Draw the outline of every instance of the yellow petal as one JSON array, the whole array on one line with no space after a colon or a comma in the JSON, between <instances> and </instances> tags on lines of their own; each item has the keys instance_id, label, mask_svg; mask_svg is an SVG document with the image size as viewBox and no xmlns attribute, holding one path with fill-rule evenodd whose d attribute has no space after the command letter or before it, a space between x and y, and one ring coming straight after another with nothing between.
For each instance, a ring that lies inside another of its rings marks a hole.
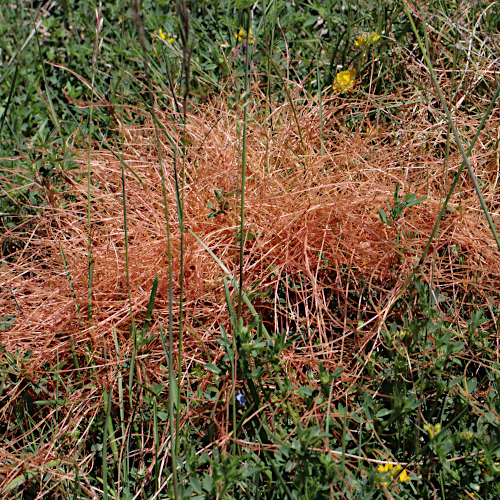
<instances>
[{"instance_id":1,"label":"yellow petal","mask_svg":"<svg viewBox=\"0 0 500 500\"><path fill-rule=\"evenodd\" d=\"M399 482L407 482L411 481L411 479L408 475L406 469L402 471L399 477Z\"/></svg>"},{"instance_id":2,"label":"yellow petal","mask_svg":"<svg viewBox=\"0 0 500 500\"><path fill-rule=\"evenodd\" d=\"M356 82L355 77L357 71L355 69L343 71L337 74L335 78L334 86L334 90L341 92L353 92L353 88Z\"/></svg>"}]
</instances>

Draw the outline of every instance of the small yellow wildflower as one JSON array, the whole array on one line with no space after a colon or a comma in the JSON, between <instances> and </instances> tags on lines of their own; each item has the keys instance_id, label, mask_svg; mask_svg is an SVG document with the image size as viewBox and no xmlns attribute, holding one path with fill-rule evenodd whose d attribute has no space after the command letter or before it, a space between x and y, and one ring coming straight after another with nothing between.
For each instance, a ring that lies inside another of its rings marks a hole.
<instances>
[{"instance_id":1,"label":"small yellow wildflower","mask_svg":"<svg viewBox=\"0 0 500 500\"><path fill-rule=\"evenodd\" d=\"M377 471L379 473L389 472L393 468L393 464L387 464L383 465L379 465ZM389 484L389 478L385 479L388 475L389 474L384 474L384 481L383 479L381 483L376 482L376 486L379 487L383 484Z\"/></svg>"},{"instance_id":2,"label":"small yellow wildflower","mask_svg":"<svg viewBox=\"0 0 500 500\"><path fill-rule=\"evenodd\" d=\"M388 484L397 478L397 482L408 482L412 480L408 475L406 469L401 472L402 466L399 464L394 465L389 463L384 464L386 465L379 465L377 471L379 473L385 473L385 476L381 483L376 483L376 486L379 487L383 484Z\"/></svg>"},{"instance_id":3,"label":"small yellow wildflower","mask_svg":"<svg viewBox=\"0 0 500 500\"><path fill-rule=\"evenodd\" d=\"M398 481L401 482L407 482L411 481L411 479L408 475L406 469L402 471L398 478Z\"/></svg>"},{"instance_id":4,"label":"small yellow wildflower","mask_svg":"<svg viewBox=\"0 0 500 500\"><path fill-rule=\"evenodd\" d=\"M433 439L436 435L440 433L441 429L441 425L442 424L438 423L434 425L430 424L424 424L423 429L428 433L430 438Z\"/></svg>"},{"instance_id":5,"label":"small yellow wildflower","mask_svg":"<svg viewBox=\"0 0 500 500\"><path fill-rule=\"evenodd\" d=\"M334 85L333 87L335 91L340 92L353 92L353 89L356 82L355 76L356 76L356 69L352 69L340 72L336 75Z\"/></svg>"},{"instance_id":6,"label":"small yellow wildflower","mask_svg":"<svg viewBox=\"0 0 500 500\"><path fill-rule=\"evenodd\" d=\"M167 33L163 32L161 28L158 30L154 30L154 34L159 35L162 39L166 39L167 35Z\"/></svg>"},{"instance_id":7,"label":"small yellow wildflower","mask_svg":"<svg viewBox=\"0 0 500 500\"><path fill-rule=\"evenodd\" d=\"M375 43L380 39L380 35L379 35L374 32L370 33L364 33L360 35L354 43L357 47L362 48L368 47L370 45Z\"/></svg>"},{"instance_id":8,"label":"small yellow wildflower","mask_svg":"<svg viewBox=\"0 0 500 500\"><path fill-rule=\"evenodd\" d=\"M484 477L486 477L490 475L497 475L500 471L500 459L495 459L495 460L491 462L490 466L486 470L484 460L480 459L482 460L479 460L479 464Z\"/></svg>"},{"instance_id":9,"label":"small yellow wildflower","mask_svg":"<svg viewBox=\"0 0 500 500\"><path fill-rule=\"evenodd\" d=\"M158 35L164 40L168 38L166 37L169 37L167 41L170 43L172 43L174 42L174 38L169 36L166 32L163 32L161 28L158 30L154 30L154 34Z\"/></svg>"},{"instance_id":10,"label":"small yellow wildflower","mask_svg":"<svg viewBox=\"0 0 500 500\"><path fill-rule=\"evenodd\" d=\"M400 329L398 333L396 333L395 337L400 340L402 341L403 340L407 337L411 336L411 332L406 329Z\"/></svg>"},{"instance_id":11,"label":"small yellow wildflower","mask_svg":"<svg viewBox=\"0 0 500 500\"><path fill-rule=\"evenodd\" d=\"M465 494L460 496L460 500L467 500L471 498L475 498L477 497L475 493L473 492L465 491Z\"/></svg>"},{"instance_id":12,"label":"small yellow wildflower","mask_svg":"<svg viewBox=\"0 0 500 500\"><path fill-rule=\"evenodd\" d=\"M387 463L383 465L381 464L379 465L377 470L380 473L391 471L394 467L394 465L390 463ZM401 467L399 464L395 466L400 468Z\"/></svg>"},{"instance_id":13,"label":"small yellow wildflower","mask_svg":"<svg viewBox=\"0 0 500 500\"><path fill-rule=\"evenodd\" d=\"M239 32L234 34L238 42L242 42L242 41L246 40L246 31L242 28L240 28ZM251 44L255 44L255 40L252 33L252 29L250 27L249 34L249 41Z\"/></svg>"}]
</instances>

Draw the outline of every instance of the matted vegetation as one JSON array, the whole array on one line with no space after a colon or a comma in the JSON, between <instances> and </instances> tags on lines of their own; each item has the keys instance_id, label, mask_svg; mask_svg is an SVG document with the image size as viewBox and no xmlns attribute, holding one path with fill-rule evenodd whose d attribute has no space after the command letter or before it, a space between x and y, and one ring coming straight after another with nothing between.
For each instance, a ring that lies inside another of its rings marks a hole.
<instances>
[{"instance_id":1,"label":"matted vegetation","mask_svg":"<svg viewBox=\"0 0 500 500\"><path fill-rule=\"evenodd\" d=\"M3 225L0 309L1 422L0 491L8 498L416 498L497 498L500 472L498 322L500 299L500 250L497 244L499 178L496 4L476 5L339 2L317 5L221 4L216 6L168 4L160 18L145 4L142 19L135 8L97 7L91 51L76 62L91 64L87 76L70 61L53 61L42 38L36 51L54 63L43 74L47 118L55 129L30 136L22 126L3 146L17 150L3 166ZM57 103L48 79L58 67L82 83L81 94ZM86 7L71 9L56 11L55 4L42 5L48 19L84 19ZM57 118L80 112L78 127ZM31 125L30 118L6 114L13 132L15 119Z\"/></svg>"}]
</instances>

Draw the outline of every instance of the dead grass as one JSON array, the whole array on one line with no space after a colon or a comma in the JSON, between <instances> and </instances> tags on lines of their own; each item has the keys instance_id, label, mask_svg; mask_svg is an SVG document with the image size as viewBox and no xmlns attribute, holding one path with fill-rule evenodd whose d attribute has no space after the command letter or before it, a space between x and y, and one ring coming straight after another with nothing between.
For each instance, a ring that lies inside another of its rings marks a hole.
<instances>
[{"instance_id":1,"label":"dead grass","mask_svg":"<svg viewBox=\"0 0 500 500\"><path fill-rule=\"evenodd\" d=\"M369 135L375 105L336 98L323 103L323 132L316 101L296 106L305 146L304 150L289 103L273 105L269 116L264 115L264 96L255 88L247 143L246 228L256 237L245 244L244 285L270 331L303 332L303 339L283 357L284 368L294 384L316 386L309 373L317 373L319 361L328 369L344 366L341 384L335 386L334 400L341 399L361 375L369 341L371 351L376 348L384 322L403 321L400 308L388 309L392 299L417 263L430 234L442 202L461 161L452 142L448 163L444 158L446 143L444 122L423 104L412 104L408 96L394 95L384 101L381 128ZM66 432L79 421L75 415L95 410L95 396L117 376L117 361L122 364L133 351L127 298L120 162L109 150L94 149L91 161L92 252L95 260L91 327L86 320L88 275L86 201L86 152L80 155L81 172L69 179L73 201L54 196L52 205L46 208L22 250L3 258L0 315L16 315L15 326L1 334L1 343L8 352L33 350L23 376L36 383L57 358L68 361L63 370L72 370L70 342L73 336L81 364L92 355L96 368L87 371L94 384L66 396L71 403L59 410L66 418L60 430ZM238 188L241 159L241 140L237 129L240 118L222 99L192 108L187 127L188 154L185 162L184 221L236 276L235 239L238 221L238 197L236 191L221 208L213 191L228 193ZM167 238L157 151L151 121L143 125L125 130L125 161L142 180L142 184L126 170L127 203L132 311L140 327L143 322L154 277L160 275L151 331L157 333L160 319L166 324L168 313ZM470 182L464 173L422 270L421 277L456 301L455 318L444 312L446 318L466 328L467 314L475 307L465 289L473 292L477 303L488 304L500 288L500 257ZM216 363L224 354L218 341L221 324L231 333L223 285L224 272L196 239L186 233L184 268L185 322L182 349L185 372L207 362ZM493 113L470 158L498 226L498 135L500 116ZM162 143L171 228L175 293L179 294L180 232L175 207L173 152L163 135ZM220 433L214 439L224 441L230 426L223 393L230 390L230 379L223 384L219 404L199 401L183 420L198 421L214 418ZM166 382L165 357L158 337L140 354L141 376L152 382ZM410 193L428 197L391 227L381 224L379 210L390 211L397 182L402 195ZM480 121L459 108L455 114L457 129L470 140ZM159 118L180 149L183 130L173 125L168 112L159 112ZM64 248L83 321L81 325L63 265L59 245ZM203 370L188 381L200 387L209 387L213 374ZM208 202L225 213L209 219ZM114 348L113 327L118 331L120 353ZM11 464L21 459L11 454L0 459ZM54 449L41 453L46 460L54 455ZM12 386L9 398L21 388ZM358 330L359 317L366 323ZM406 298L410 307L415 296ZM4 407L2 419L10 412Z\"/></svg>"}]
</instances>

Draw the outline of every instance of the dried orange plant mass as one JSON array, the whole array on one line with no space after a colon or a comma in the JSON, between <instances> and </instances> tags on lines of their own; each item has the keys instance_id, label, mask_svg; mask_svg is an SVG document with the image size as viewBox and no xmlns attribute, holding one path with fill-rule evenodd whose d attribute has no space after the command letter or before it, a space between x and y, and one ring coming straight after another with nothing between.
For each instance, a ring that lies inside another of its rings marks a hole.
<instances>
[{"instance_id":1,"label":"dried orange plant mass","mask_svg":"<svg viewBox=\"0 0 500 500\"><path fill-rule=\"evenodd\" d=\"M293 310L297 307L312 307L307 327L321 339L320 349L336 340L331 331L345 327L352 332L356 325L344 325L344 318L331 314L331 301L346 301L341 272L346 265L352 274L385 288L388 296L398 287L419 259L437 215L443 195L442 171L447 168L449 184L462 159L454 152L447 167L439 156L445 144L438 130L431 140L422 140L429 123L408 122L398 130L373 133L344 133L338 116L348 112L346 105L325 104L323 132L318 122L317 105L299 107L304 149L289 105L276 106L267 121L274 120L274 128L259 119L263 110L254 104L247 145L246 230L253 236L245 242L244 289L261 291L263 313L275 330L295 328ZM86 316L88 283L85 154L81 156L82 178L72 178L72 193L78 201L47 209L22 256L2 271L5 282L10 286L23 314L12 310L12 300L4 298L4 306L17 314L16 326L3 336L7 347L35 351L43 362L49 353L67 348L60 336L76 335L78 345L106 340L114 325L121 334L121 340L127 344L129 319L126 283L120 160L108 150L94 150L91 159L91 237L94 260L92 328L81 328L58 247L63 246L81 313ZM184 222L235 276L235 233L239 225L238 188L241 159L236 120L241 120L223 104L210 103L190 113L187 130L190 146L185 168ZM159 291L156 302L156 319L166 314L167 244L159 162L151 122L144 126L124 131L127 142L125 152L131 299L134 314L145 310L153 280L159 274ZM184 272L185 308L211 331L227 321L222 279L226 275L202 245L187 232ZM498 256L473 191L464 174L464 184L451 200L451 212L442 223L439 242L453 242L467 254L470 266L494 272L498 265ZM175 284L179 285L179 226L175 209L173 150L162 139L163 159L170 217ZM428 198L397 226L382 225L378 209L391 210L396 184L402 193L414 193ZM480 142L472 158L480 176L486 179L495 177L495 152L481 149ZM435 280L448 282L450 290L471 278L451 266L441 266ZM285 291L285 301L275 301L278 284L295 280L302 285ZM163 124L181 145L181 131L172 127L167 115L160 115ZM198 322L186 317L190 329L200 330ZM367 303L375 318L383 312ZM201 328L200 337L209 343L212 339ZM495 202L495 192L486 193L487 200Z\"/></svg>"},{"instance_id":2,"label":"dried orange plant mass","mask_svg":"<svg viewBox=\"0 0 500 500\"><path fill-rule=\"evenodd\" d=\"M370 108L355 130L345 128L354 104L351 96L324 102L321 125L316 101L296 105L300 133L289 102L273 105L267 116L263 98L256 88L249 110L245 207L244 288L270 331L302 334L302 339L281 358L292 382L315 386L307 374L321 363L330 371L343 365L342 383L335 386L333 400L340 399L359 377L385 323L401 319L391 301L419 261L444 198L462 159L453 144L448 163L444 160L445 137L429 111L405 107L402 96L387 101L387 114L397 102L401 111L397 121L378 127L369 119ZM90 345L97 372L107 361L122 362L133 353L125 260L121 163L110 150L94 149L91 155L91 246L93 258L92 321L88 323L88 259L86 151L80 157L81 172L67 177L72 197L53 200L33 229L25 247L2 262L1 313L17 316L12 328L2 332L2 344L10 351L33 351L25 375L35 381L45 362L71 358L71 338L79 358L88 356ZM187 154L183 171L182 157L177 159L185 224L203 243L185 232L183 370L218 360L225 354L218 340L221 326L232 336L222 280L228 275L207 251L207 247L234 276L238 276L239 182L241 167L241 139L238 132L242 117L222 99L192 107L186 124ZM124 129L131 310L139 326L144 319L155 276L160 277L150 331L154 337L138 357L150 381L165 381L164 353L158 336L160 320L164 326L168 320L168 276L167 235L159 169L164 168L171 235L175 299L179 299L180 271L180 229L176 209L173 149L161 134L162 161L160 165L152 122L146 118L145 125ZM432 281L451 296L468 285L487 300L490 287L499 287L500 256L465 171L421 271L423 281ZM477 175L487 183L484 195L498 224L497 152L491 148L491 139L483 133L470 156ZM390 213L397 184L401 195L413 193L426 199L390 225L382 222L378 210ZM181 151L183 128L172 124L168 112L157 112L159 119ZM456 125L468 139L479 123L457 110ZM211 404L185 417L203 420L212 410ZM227 432L224 405L218 422L221 437ZM201 371L197 384L207 385L213 373ZM489 118L488 129L498 129L499 119L497 112ZM174 300L174 328L178 330L179 302ZM119 353L114 342L113 328L118 333ZM61 246L67 259L67 272L61 256ZM356 318L364 315L362 329ZM180 349L175 335L174 350ZM233 303L238 293L232 288Z\"/></svg>"}]
</instances>

